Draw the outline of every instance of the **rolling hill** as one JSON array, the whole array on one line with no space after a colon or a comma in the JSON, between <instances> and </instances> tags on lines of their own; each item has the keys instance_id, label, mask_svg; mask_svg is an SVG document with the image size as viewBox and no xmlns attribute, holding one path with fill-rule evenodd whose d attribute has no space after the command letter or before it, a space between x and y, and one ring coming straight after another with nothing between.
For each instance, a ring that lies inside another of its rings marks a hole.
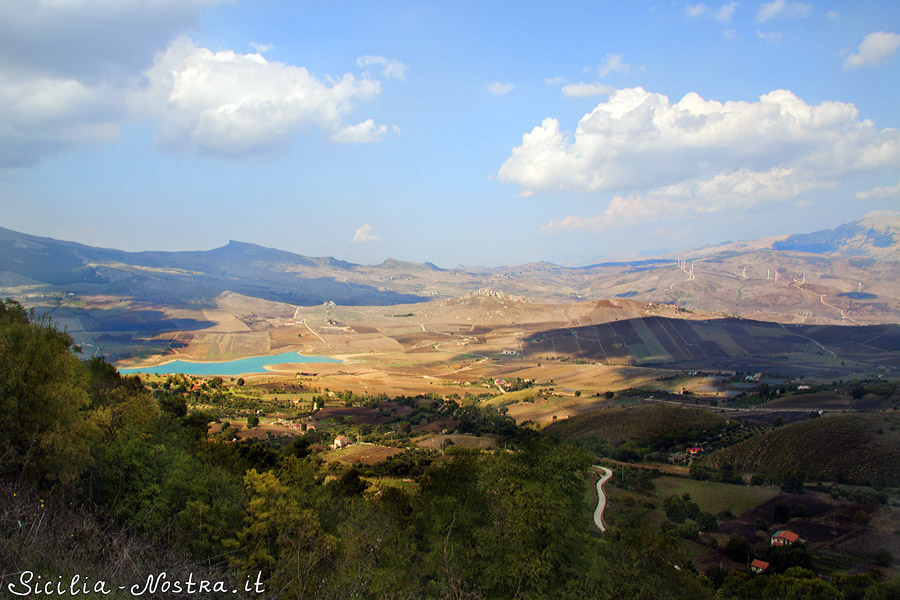
<instances>
[{"instance_id":1,"label":"rolling hill","mask_svg":"<svg viewBox=\"0 0 900 600\"><path fill-rule=\"evenodd\" d=\"M738 443L715 452L705 459L705 464L717 468L730 463L743 472L758 473L773 479L787 469L799 469L807 472L814 480L866 485L900 485L900 417L892 413L863 414L831 415L785 426Z\"/></svg>"},{"instance_id":2,"label":"rolling hill","mask_svg":"<svg viewBox=\"0 0 900 600\"><path fill-rule=\"evenodd\" d=\"M726 419L720 415L706 410L679 407L661 404L632 407L608 407L552 423L543 430L546 434L562 439L580 440L593 438L619 444L629 440L641 443L662 439L692 439L691 431L700 431L718 427L724 424Z\"/></svg>"},{"instance_id":3,"label":"rolling hill","mask_svg":"<svg viewBox=\"0 0 900 600\"><path fill-rule=\"evenodd\" d=\"M900 325L836 326L785 324L736 318L716 319L690 319L655 316L640 316L613 320L588 325L545 330L523 338L524 355L531 358L566 356L592 360L605 364L648 366L667 365L687 369L713 369L775 372L789 374L834 369L837 363L851 361L864 364L900 368Z\"/></svg>"}]
</instances>

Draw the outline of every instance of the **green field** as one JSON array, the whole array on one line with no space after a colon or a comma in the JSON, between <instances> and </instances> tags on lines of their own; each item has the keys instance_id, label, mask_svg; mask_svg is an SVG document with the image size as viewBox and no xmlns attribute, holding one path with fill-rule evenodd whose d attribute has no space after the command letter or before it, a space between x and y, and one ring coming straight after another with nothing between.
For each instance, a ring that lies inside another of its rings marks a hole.
<instances>
[{"instance_id":1,"label":"green field","mask_svg":"<svg viewBox=\"0 0 900 600\"><path fill-rule=\"evenodd\" d=\"M546 433L564 439L584 439L593 438L620 443L631 440L643 443L663 437L673 437L685 436L692 431L699 432L721 426L725 423L725 418L711 411L660 404L647 406L603 408L550 424L545 429Z\"/></svg>"},{"instance_id":2,"label":"green field","mask_svg":"<svg viewBox=\"0 0 900 600\"><path fill-rule=\"evenodd\" d=\"M530 398L534 399L541 390L537 388L528 388L495 396L483 403L484 405L497 407L497 408L523 401Z\"/></svg>"},{"instance_id":3,"label":"green field","mask_svg":"<svg viewBox=\"0 0 900 600\"><path fill-rule=\"evenodd\" d=\"M368 491L372 493L391 488L395 488L410 492L415 492L418 488L418 484L412 480L393 477L362 477L370 486Z\"/></svg>"},{"instance_id":4,"label":"green field","mask_svg":"<svg viewBox=\"0 0 900 600\"><path fill-rule=\"evenodd\" d=\"M654 494L660 502L664 501L668 496L690 494L691 498L697 503L702 511L714 514L729 510L736 515L755 507L780 493L776 486L754 486L738 485L696 480L669 476L663 476L653 480L656 487Z\"/></svg>"}]
</instances>

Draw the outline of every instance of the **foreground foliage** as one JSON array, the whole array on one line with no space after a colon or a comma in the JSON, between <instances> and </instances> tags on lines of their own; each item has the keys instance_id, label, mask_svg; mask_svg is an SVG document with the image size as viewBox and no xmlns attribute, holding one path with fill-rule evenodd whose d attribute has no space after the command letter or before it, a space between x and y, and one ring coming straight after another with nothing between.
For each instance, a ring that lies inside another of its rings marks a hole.
<instances>
[{"instance_id":1,"label":"foreground foliage","mask_svg":"<svg viewBox=\"0 0 900 600\"><path fill-rule=\"evenodd\" d=\"M71 350L71 339L44 320L33 321L15 302L0 304L0 400L5 416L0 433L0 489L5 505L0 517L0 585L22 570L41 569L50 577L84 574L130 583L154 570L206 573L239 581L262 572L266 598L670 598L713 599L716 587L710 579L696 575L679 555L676 537L644 528L613 529L600 538L590 526L591 509L585 496L591 456L579 448L529 436L521 438L514 450L489 453L453 447L416 472L416 488L373 490L353 467L334 472L303 444L228 443L207 439L208 415L187 412L182 404L157 401L134 376L123 378L100 358L81 363ZM720 581L720 597L744 598L744 581Z\"/></svg>"}]
</instances>

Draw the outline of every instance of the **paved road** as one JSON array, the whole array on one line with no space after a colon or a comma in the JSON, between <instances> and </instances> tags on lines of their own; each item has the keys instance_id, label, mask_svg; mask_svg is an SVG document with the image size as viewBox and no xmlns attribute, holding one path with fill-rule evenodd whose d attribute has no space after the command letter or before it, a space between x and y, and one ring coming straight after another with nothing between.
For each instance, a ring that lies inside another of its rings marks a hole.
<instances>
[{"instance_id":1,"label":"paved road","mask_svg":"<svg viewBox=\"0 0 900 600\"><path fill-rule=\"evenodd\" d=\"M602 489L602 485L614 474L611 470L605 467L595 467L604 472L604 475L597 481L598 503L594 513L594 520L595 524L602 533L606 530L602 519L606 504L606 497Z\"/></svg>"}]
</instances>

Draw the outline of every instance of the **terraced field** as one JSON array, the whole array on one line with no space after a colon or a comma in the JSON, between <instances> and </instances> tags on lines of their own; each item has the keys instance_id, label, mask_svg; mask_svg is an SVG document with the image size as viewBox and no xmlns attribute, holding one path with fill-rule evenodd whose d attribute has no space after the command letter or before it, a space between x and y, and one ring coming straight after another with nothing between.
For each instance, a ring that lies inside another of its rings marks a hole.
<instances>
[{"instance_id":1,"label":"terraced field","mask_svg":"<svg viewBox=\"0 0 900 600\"><path fill-rule=\"evenodd\" d=\"M743 319L691 320L648 316L618 321L549 330L530 335L523 340L526 358L553 356L572 356L608 364L649 366L658 365L676 365L682 368L714 368L743 370L780 364L784 370L807 370L811 372L833 370L840 361L857 365L892 367L900 366L900 325L846 326L788 325Z\"/></svg>"}]
</instances>

